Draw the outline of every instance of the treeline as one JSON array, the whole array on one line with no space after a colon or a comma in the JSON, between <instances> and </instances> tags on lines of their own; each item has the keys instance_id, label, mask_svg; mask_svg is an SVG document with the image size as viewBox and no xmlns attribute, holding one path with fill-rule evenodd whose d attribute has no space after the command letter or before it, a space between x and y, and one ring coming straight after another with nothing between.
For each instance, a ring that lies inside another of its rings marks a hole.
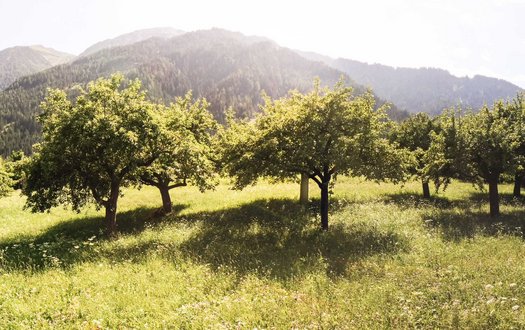
<instances>
[{"instance_id":1,"label":"treeline","mask_svg":"<svg viewBox=\"0 0 525 330\"><path fill-rule=\"evenodd\" d=\"M158 188L163 202L163 212L171 212L170 189L191 184L203 190L214 188L218 175L227 175L233 179L235 187L241 189L263 177L279 180L295 180L299 175L314 181L321 191L321 227L328 230L329 196L338 175L360 176L377 181L403 182L415 177L422 182L424 196L430 198L429 182L435 183L437 189L445 187L454 179L466 180L483 188L483 183L489 183L490 213L495 217L499 215L498 183L505 177L515 177L518 196L525 169L525 98L523 94L508 102L500 101L475 113L464 113L454 108L433 119L421 113L398 125L386 117L386 106L376 107L374 96L370 92L357 94L341 80L331 89L316 82L311 92L292 91L285 97L277 99L265 95L261 114L254 120L237 120L232 109L228 114L225 125L218 124L209 111L210 105L205 99L195 98L189 93L167 106L149 101L138 80L125 84L121 74L89 83L86 89L77 89L77 96L71 100L64 90L50 90L41 105L43 112L39 119L42 126L42 142L33 146L33 156L27 157L15 152L6 162L0 162L0 191L5 194L10 187L19 187L27 197L27 206L33 211L44 211L61 204L69 204L77 211L89 202L105 208L108 233L115 233L117 205L124 186L152 185Z\"/></svg>"},{"instance_id":2,"label":"treeline","mask_svg":"<svg viewBox=\"0 0 525 330\"><path fill-rule=\"evenodd\" d=\"M69 64L56 67L18 80L0 94L0 130L5 131L0 137L0 155L7 156L13 151L20 150L30 154L32 145L40 141L42 128L35 118L42 112L39 105L48 88L58 88L67 90L70 97L75 97L74 86L79 85L85 87L87 83L100 77L106 77L118 71L128 78L141 80L150 100L159 103L168 104L178 95L182 95L190 89L196 98L206 98L210 103L209 110L220 123L224 122L226 109L233 107L238 118L254 118L262 102L261 90L274 98L285 96L290 89L297 89L302 92L310 90L312 77L319 77L327 86L336 83L342 73L325 65L308 61L290 50L278 46L268 41L254 39L230 32L215 29L208 31L191 32L169 40L153 39L127 46L106 49L89 56L82 57ZM388 114L395 119L404 119L409 115L392 107ZM347 79L355 88L364 91L354 83ZM378 104L385 103L377 98Z\"/></svg>"}]
</instances>

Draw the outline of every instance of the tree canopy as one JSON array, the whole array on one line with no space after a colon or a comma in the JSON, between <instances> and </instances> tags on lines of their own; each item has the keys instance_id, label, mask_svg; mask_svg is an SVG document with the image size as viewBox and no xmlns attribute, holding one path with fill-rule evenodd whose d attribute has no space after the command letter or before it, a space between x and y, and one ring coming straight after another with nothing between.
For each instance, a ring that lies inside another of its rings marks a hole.
<instances>
[{"instance_id":1,"label":"tree canopy","mask_svg":"<svg viewBox=\"0 0 525 330\"><path fill-rule=\"evenodd\" d=\"M27 196L27 207L34 211L45 211L54 206L65 203L70 204L74 210L78 210L87 203L93 202L106 209L106 219L108 231L112 234L116 228L117 201L122 187L134 183L133 173L139 168L150 165L158 156L155 152L159 140L160 128L154 106L145 99L145 93L140 91L141 85L137 79L124 86L122 75L114 75L107 79L102 78L88 84L87 90L79 89L77 98L72 103L63 90L50 90L41 105L43 112L39 118L43 132L41 144L35 147L35 154L28 166L27 181L23 191Z\"/></svg>"},{"instance_id":2,"label":"tree canopy","mask_svg":"<svg viewBox=\"0 0 525 330\"><path fill-rule=\"evenodd\" d=\"M305 174L317 184L321 190L321 224L323 229L328 229L328 204L329 186L333 183L332 178L339 174L362 176L368 179L379 180L391 179L400 181L404 176L408 156L400 150L392 147L386 138L385 132L389 122L385 116L384 107L376 110L374 98L370 92L358 96L352 95L352 88L345 87L342 80L333 89L321 88L319 80L310 93L304 94L292 90L287 97L273 101L267 96L260 116L253 122L235 123L231 125L229 132L223 132L223 160L226 172L234 178L237 187L241 188L256 181L260 177L266 176L279 180L294 178L299 174Z\"/></svg>"},{"instance_id":3,"label":"tree canopy","mask_svg":"<svg viewBox=\"0 0 525 330\"><path fill-rule=\"evenodd\" d=\"M163 117L161 131L157 141L155 153L159 155L157 159L150 166L139 169L138 178L144 184L157 187L161 194L163 202L163 211L167 213L171 212L172 206L169 190L190 184L194 184L202 191L212 188L215 184L215 164L213 160L212 138L211 133L217 128L217 124L208 110L209 105L205 99L193 100L192 93L188 92L184 97L177 97L174 103L167 107L158 104L159 114Z\"/></svg>"}]
</instances>

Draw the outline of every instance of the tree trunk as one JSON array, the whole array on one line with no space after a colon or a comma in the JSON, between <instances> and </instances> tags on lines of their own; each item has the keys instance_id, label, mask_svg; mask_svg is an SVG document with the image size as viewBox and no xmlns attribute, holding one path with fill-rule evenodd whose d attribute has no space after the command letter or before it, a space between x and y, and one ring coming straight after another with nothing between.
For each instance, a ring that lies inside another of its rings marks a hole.
<instances>
[{"instance_id":1,"label":"tree trunk","mask_svg":"<svg viewBox=\"0 0 525 330\"><path fill-rule=\"evenodd\" d=\"M109 236L115 236L117 227L116 219L117 209L117 205L119 194L120 182L113 182L111 185L110 197L105 204L106 214L105 213L106 230Z\"/></svg>"},{"instance_id":2,"label":"tree trunk","mask_svg":"<svg viewBox=\"0 0 525 330\"><path fill-rule=\"evenodd\" d=\"M329 193L328 182L323 182L320 188L321 188L321 226L322 230L328 230L328 217L329 197Z\"/></svg>"},{"instance_id":3,"label":"tree trunk","mask_svg":"<svg viewBox=\"0 0 525 330\"><path fill-rule=\"evenodd\" d=\"M422 182L423 194L423 198L428 199L430 199L430 192L429 183L428 181L424 181Z\"/></svg>"},{"instance_id":4,"label":"tree trunk","mask_svg":"<svg viewBox=\"0 0 525 330\"><path fill-rule=\"evenodd\" d=\"M489 193L490 213L491 217L496 217L500 215L499 206L498 180L499 176L493 176L489 181Z\"/></svg>"},{"instance_id":5,"label":"tree trunk","mask_svg":"<svg viewBox=\"0 0 525 330\"><path fill-rule=\"evenodd\" d=\"M309 176L303 173L301 176L300 196L300 203L303 204L307 204L309 200Z\"/></svg>"},{"instance_id":6,"label":"tree trunk","mask_svg":"<svg viewBox=\"0 0 525 330\"><path fill-rule=\"evenodd\" d=\"M524 176L516 174L515 176L514 187L513 196L518 198L521 197L521 184Z\"/></svg>"},{"instance_id":7,"label":"tree trunk","mask_svg":"<svg viewBox=\"0 0 525 330\"><path fill-rule=\"evenodd\" d=\"M172 212L172 203L168 185L159 185L158 188L161 194L163 206L163 211L166 215L167 214Z\"/></svg>"}]
</instances>

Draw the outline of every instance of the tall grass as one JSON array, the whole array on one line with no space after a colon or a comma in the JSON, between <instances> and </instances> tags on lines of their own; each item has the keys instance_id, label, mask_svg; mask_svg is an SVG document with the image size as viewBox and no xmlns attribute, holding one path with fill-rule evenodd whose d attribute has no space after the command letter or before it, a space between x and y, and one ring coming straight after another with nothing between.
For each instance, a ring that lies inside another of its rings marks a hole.
<instances>
[{"instance_id":1,"label":"tall grass","mask_svg":"<svg viewBox=\"0 0 525 330\"><path fill-rule=\"evenodd\" d=\"M203 195L190 186L172 191L176 212L161 218L155 215L161 199L156 189L128 190L119 204L118 224L121 235L115 240L103 236L103 214L92 207L77 215L62 208L43 214L32 214L22 210L24 200L16 194L0 200L0 328L79 328L83 329L104 328L353 328L525 328L525 306L525 201L510 198L510 186L501 186L503 194L502 217L496 220L489 218L486 198L467 184L455 183L445 192L428 201L421 199L418 182L403 187L342 178L335 186L331 207L330 231L319 231L317 189L310 186L314 199L307 208L297 204L299 188L296 184L259 184L241 192L230 190L226 183Z\"/></svg>"}]
</instances>

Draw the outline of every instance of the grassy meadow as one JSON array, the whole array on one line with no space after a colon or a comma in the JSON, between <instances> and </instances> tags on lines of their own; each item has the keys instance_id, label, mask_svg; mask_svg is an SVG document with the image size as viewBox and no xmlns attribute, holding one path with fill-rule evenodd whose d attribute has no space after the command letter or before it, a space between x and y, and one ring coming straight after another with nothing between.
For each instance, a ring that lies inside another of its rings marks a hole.
<instances>
[{"instance_id":1,"label":"grassy meadow","mask_svg":"<svg viewBox=\"0 0 525 330\"><path fill-rule=\"evenodd\" d=\"M260 183L241 192L232 190L225 182L214 190L203 194L191 186L171 190L176 212L164 217L154 216L161 203L157 189L127 190L119 202L118 224L120 233L117 239L107 239L103 234L103 211L89 208L79 214L60 208L44 214L32 214L22 209L24 201L18 192L0 200L0 329L46 328L51 329L154 329L158 328L179 329L283 329L472 328L476 329L525 328L525 200L511 199L511 186L501 185L503 215L495 221L489 217L487 197L468 184L455 183L428 202L420 198L420 183L412 183L401 186L372 183L356 179L340 178L335 186L331 202L330 231L319 231L318 188L312 184L310 192L313 200L307 208L298 204L299 185Z\"/></svg>"}]
</instances>

